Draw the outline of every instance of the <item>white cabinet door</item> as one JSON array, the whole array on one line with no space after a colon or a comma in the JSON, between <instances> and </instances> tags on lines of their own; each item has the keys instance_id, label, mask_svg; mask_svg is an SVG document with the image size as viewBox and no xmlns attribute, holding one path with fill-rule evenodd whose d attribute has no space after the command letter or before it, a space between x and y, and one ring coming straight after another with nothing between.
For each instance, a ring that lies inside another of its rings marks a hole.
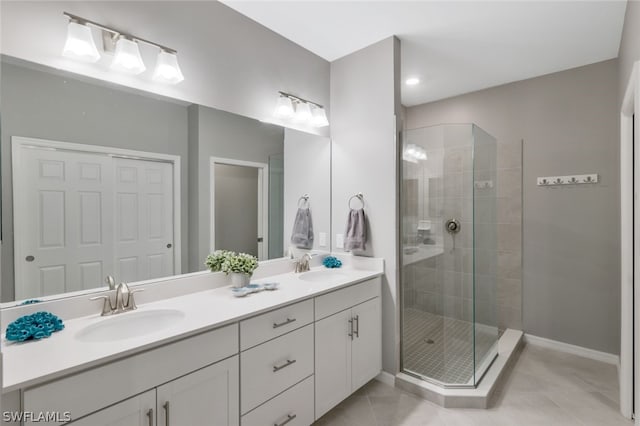
<instances>
[{"instance_id":1,"label":"white cabinet door","mask_svg":"<svg viewBox=\"0 0 640 426\"><path fill-rule=\"evenodd\" d=\"M315 376L316 420L348 396L351 392L351 343L352 337L349 336L351 328L350 322L351 316L351 311L347 310L338 313L316 322L315 327Z\"/></svg>"},{"instance_id":2,"label":"white cabinet door","mask_svg":"<svg viewBox=\"0 0 640 426\"><path fill-rule=\"evenodd\" d=\"M230 426L239 424L239 376L238 355L227 359L187 375L157 388L158 425L169 426Z\"/></svg>"},{"instance_id":3,"label":"white cabinet door","mask_svg":"<svg viewBox=\"0 0 640 426\"><path fill-rule=\"evenodd\" d=\"M381 370L381 313L380 298L377 297L352 308L352 315L354 323L354 339L352 343L352 391L356 390L378 375Z\"/></svg>"},{"instance_id":4,"label":"white cabinet door","mask_svg":"<svg viewBox=\"0 0 640 426\"><path fill-rule=\"evenodd\" d=\"M151 390L144 393L121 402L71 423L74 426L152 426L156 424L155 422L156 390Z\"/></svg>"}]
</instances>

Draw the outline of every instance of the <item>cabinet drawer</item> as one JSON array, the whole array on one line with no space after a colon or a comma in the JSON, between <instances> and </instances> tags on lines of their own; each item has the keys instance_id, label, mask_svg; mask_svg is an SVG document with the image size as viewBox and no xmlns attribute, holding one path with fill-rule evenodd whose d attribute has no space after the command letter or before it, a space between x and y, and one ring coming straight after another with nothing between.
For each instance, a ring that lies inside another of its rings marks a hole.
<instances>
[{"instance_id":1,"label":"cabinet drawer","mask_svg":"<svg viewBox=\"0 0 640 426\"><path fill-rule=\"evenodd\" d=\"M313 325L311 324L302 328L267 342L241 353L241 413L244 414L305 378L313 374L313 354L314 350L313 333Z\"/></svg>"},{"instance_id":2,"label":"cabinet drawer","mask_svg":"<svg viewBox=\"0 0 640 426\"><path fill-rule=\"evenodd\" d=\"M378 296L380 296L381 286L380 278L375 278L320 296L315 298L315 319L318 320L329 316Z\"/></svg>"},{"instance_id":3,"label":"cabinet drawer","mask_svg":"<svg viewBox=\"0 0 640 426\"><path fill-rule=\"evenodd\" d=\"M313 300L310 299L305 301L294 304L245 320L240 323L240 342L241 350L245 350L249 348L309 324L313 321Z\"/></svg>"},{"instance_id":4,"label":"cabinet drawer","mask_svg":"<svg viewBox=\"0 0 640 426\"><path fill-rule=\"evenodd\" d=\"M237 354L238 348L238 328L237 323L144 352L48 383L28 389L23 392L23 410L34 412L70 412L72 418L76 419L88 414L164 383L225 358ZM51 425L61 423L47 423Z\"/></svg>"},{"instance_id":5,"label":"cabinet drawer","mask_svg":"<svg viewBox=\"0 0 640 426\"><path fill-rule=\"evenodd\" d=\"M302 382L296 385L257 408L243 416L241 420L241 426L267 426L280 425L284 423L288 426L308 426L314 422L314 377L310 376Z\"/></svg>"}]
</instances>

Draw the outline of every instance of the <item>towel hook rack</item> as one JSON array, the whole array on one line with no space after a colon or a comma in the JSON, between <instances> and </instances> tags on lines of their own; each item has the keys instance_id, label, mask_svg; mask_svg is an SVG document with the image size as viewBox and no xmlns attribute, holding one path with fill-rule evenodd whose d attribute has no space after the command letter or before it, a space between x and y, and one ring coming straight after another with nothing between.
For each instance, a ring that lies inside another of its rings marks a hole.
<instances>
[{"instance_id":1,"label":"towel hook rack","mask_svg":"<svg viewBox=\"0 0 640 426\"><path fill-rule=\"evenodd\" d=\"M362 191L351 196L348 201L348 206L351 210L352 209L351 205L351 201L355 198L359 200L362 205L361 208L364 208L365 204L364 203L364 197L362 193Z\"/></svg>"},{"instance_id":2,"label":"towel hook rack","mask_svg":"<svg viewBox=\"0 0 640 426\"><path fill-rule=\"evenodd\" d=\"M298 200L298 205L299 209L301 207L300 203L302 200L303 206L306 203L308 203L309 199L310 198L308 194L303 194Z\"/></svg>"}]
</instances>

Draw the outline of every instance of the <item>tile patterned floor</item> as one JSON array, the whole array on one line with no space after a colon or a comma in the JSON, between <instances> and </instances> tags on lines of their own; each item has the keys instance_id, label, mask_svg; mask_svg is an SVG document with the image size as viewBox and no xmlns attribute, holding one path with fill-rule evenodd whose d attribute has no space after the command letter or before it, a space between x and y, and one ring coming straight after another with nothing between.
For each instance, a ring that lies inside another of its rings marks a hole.
<instances>
[{"instance_id":1,"label":"tile patterned floor","mask_svg":"<svg viewBox=\"0 0 640 426\"><path fill-rule=\"evenodd\" d=\"M472 323L429 313L418 309L406 308L404 312L404 369L419 375L429 377L444 383L455 384L473 384L474 360L474 329ZM479 366L499 338L497 328L485 331L481 328L477 328L475 337L476 347L476 353L479 359Z\"/></svg>"},{"instance_id":2,"label":"tile patterned floor","mask_svg":"<svg viewBox=\"0 0 640 426\"><path fill-rule=\"evenodd\" d=\"M366 385L316 422L317 426L533 426L633 426L632 422L622 417L618 410L618 383L616 367L611 365L568 354L528 345L522 352L513 369L496 393L490 408L486 410L470 409L447 409L374 380Z\"/></svg>"}]
</instances>

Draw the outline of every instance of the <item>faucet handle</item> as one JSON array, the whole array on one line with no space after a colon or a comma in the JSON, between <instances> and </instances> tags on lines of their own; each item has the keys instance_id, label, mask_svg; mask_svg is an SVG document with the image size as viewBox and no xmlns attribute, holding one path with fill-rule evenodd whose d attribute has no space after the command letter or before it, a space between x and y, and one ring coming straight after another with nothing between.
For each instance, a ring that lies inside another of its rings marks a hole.
<instances>
[{"instance_id":1,"label":"faucet handle","mask_svg":"<svg viewBox=\"0 0 640 426\"><path fill-rule=\"evenodd\" d=\"M145 290L143 289L138 289L134 290L130 290L129 295L126 306L128 310L133 310L137 309L137 306L135 302L134 295L136 293L142 292Z\"/></svg>"},{"instance_id":2,"label":"faucet handle","mask_svg":"<svg viewBox=\"0 0 640 426\"><path fill-rule=\"evenodd\" d=\"M93 301L102 299L104 302L103 301L103 306L101 314L101 316L105 316L110 315L114 312L114 308L111 301L111 297L108 295L103 295L99 296L91 297L89 300Z\"/></svg>"}]
</instances>

